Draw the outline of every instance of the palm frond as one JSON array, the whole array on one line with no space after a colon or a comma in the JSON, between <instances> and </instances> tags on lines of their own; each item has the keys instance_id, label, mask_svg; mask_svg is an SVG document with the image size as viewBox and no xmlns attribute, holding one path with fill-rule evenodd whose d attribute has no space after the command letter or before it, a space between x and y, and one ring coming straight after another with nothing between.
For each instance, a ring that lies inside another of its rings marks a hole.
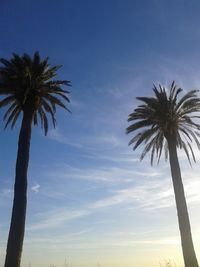
<instances>
[{"instance_id":1,"label":"palm frond","mask_svg":"<svg viewBox=\"0 0 200 267\"><path fill-rule=\"evenodd\" d=\"M9 114L9 112L10 114L17 105L15 101L7 110L5 114L4 115L3 120L7 120L6 119Z\"/></svg>"},{"instance_id":2,"label":"palm frond","mask_svg":"<svg viewBox=\"0 0 200 267\"><path fill-rule=\"evenodd\" d=\"M6 129L8 125L13 121L11 120L15 120L16 115L18 117L17 113L18 115L20 111L19 112L19 108L17 105L12 111L12 112L9 116L5 125L4 129Z\"/></svg>"},{"instance_id":3,"label":"palm frond","mask_svg":"<svg viewBox=\"0 0 200 267\"><path fill-rule=\"evenodd\" d=\"M153 86L154 97L137 97L136 99L143 103L135 108L133 112L128 115L128 121L132 123L126 128L126 133L136 132L135 133L134 137L130 140L129 145L133 145L133 150L137 149L142 144L146 144L140 158L142 160L147 153L151 151L151 165L153 163L155 156L158 158L158 164L163 151L164 150L166 161L168 158L168 143L169 139L175 140L177 147L184 150L184 151L191 165L191 157L195 162L195 155L191 144L193 140L199 150L200 150L200 143L198 139L200 136L200 125L197 121L200 117L197 113L200 113L200 98L197 96L198 90L191 90L179 99L178 100L179 95L182 91L182 89L176 86L175 82L173 81L168 91L163 85Z\"/></svg>"},{"instance_id":4,"label":"palm frond","mask_svg":"<svg viewBox=\"0 0 200 267\"><path fill-rule=\"evenodd\" d=\"M15 100L14 96L10 95L12 96L9 96L0 101L0 108L1 108L13 102L14 98Z\"/></svg>"},{"instance_id":5,"label":"palm frond","mask_svg":"<svg viewBox=\"0 0 200 267\"><path fill-rule=\"evenodd\" d=\"M32 113L32 120L34 125L38 125L38 117L40 117L42 127L46 136L48 129L48 116L51 120L54 128L56 125L56 107L58 106L70 112L67 105L70 101L68 95L69 91L63 89L62 86L71 86L70 80L61 80L53 79L57 74L58 69L60 69L62 65L50 66L48 57L41 59L39 52L35 52L32 57L26 53L20 56L14 52L10 60L2 58L0 60L0 95L5 95L5 97L0 100L0 108L8 107L4 115L4 120L6 120L5 129L11 122L11 127L13 128L19 116L20 112L27 113Z\"/></svg>"},{"instance_id":6,"label":"palm frond","mask_svg":"<svg viewBox=\"0 0 200 267\"><path fill-rule=\"evenodd\" d=\"M135 123L131 125L126 129L126 133L129 133L135 130L139 130L137 129L144 127L151 125L152 125L152 122L148 120L142 120L140 121Z\"/></svg>"}]
</instances>

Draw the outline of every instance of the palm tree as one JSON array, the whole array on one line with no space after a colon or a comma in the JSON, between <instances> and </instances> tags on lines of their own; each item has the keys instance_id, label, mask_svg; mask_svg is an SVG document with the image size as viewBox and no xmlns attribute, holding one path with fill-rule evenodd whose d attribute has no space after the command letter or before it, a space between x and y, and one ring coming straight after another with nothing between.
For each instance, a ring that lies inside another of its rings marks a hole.
<instances>
[{"instance_id":1,"label":"palm tree","mask_svg":"<svg viewBox=\"0 0 200 267\"><path fill-rule=\"evenodd\" d=\"M128 116L128 121L133 123L126 129L127 133L137 131L134 137L130 140L129 145L133 145L133 150L135 150L139 145L144 144L145 146L140 159L142 160L148 152L151 152L151 164L153 164L154 156L157 156L159 162L163 149L165 152L165 156L167 160L169 153L169 158L176 203L179 226L180 231L182 248L185 265L185 267L198 267L198 264L193 245L189 218L179 164L177 153L177 148L183 149L190 163L192 158L195 162L195 156L191 144L193 140L200 150L200 144L198 140L200 127L195 121L195 119L200 117L195 114L200 111L200 98L197 97L197 90L190 91L178 100L178 96L182 89L177 87L173 81L169 90L167 90L164 86L160 85L157 88L154 84L154 97L138 97L136 98L144 103L140 105Z\"/></svg>"},{"instance_id":2,"label":"palm tree","mask_svg":"<svg viewBox=\"0 0 200 267\"><path fill-rule=\"evenodd\" d=\"M70 101L66 94L70 93L60 88L63 85L70 85L70 81L60 80L54 80L53 77L57 75L57 70L62 66L50 66L48 62L48 58L41 60L39 53L37 51L32 58L26 54L20 56L16 54L9 60L1 58L0 61L0 95L6 95L0 102L0 108L8 106L3 118L5 121L5 128L10 124L12 129L14 127L18 119L22 117L22 121L21 126L18 143L18 151L17 155L13 205L10 229L9 233L5 263L5 267L19 267L20 265L24 235L27 199L27 175L29 159L29 154L31 137L32 125L38 125L38 120L39 120L46 136L48 129L48 116L51 119L54 127L56 126L56 122L55 115L57 106L69 111L65 103Z\"/></svg>"}]
</instances>

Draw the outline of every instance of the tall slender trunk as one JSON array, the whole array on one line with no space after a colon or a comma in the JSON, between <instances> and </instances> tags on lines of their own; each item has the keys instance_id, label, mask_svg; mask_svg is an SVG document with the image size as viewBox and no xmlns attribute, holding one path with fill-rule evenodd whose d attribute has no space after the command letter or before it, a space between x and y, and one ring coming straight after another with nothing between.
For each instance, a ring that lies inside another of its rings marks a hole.
<instances>
[{"instance_id":1,"label":"tall slender trunk","mask_svg":"<svg viewBox=\"0 0 200 267\"><path fill-rule=\"evenodd\" d=\"M171 171L172 178L175 196L177 211L181 240L183 255L184 259L185 267L198 267L198 264L196 256L194 249L191 232L189 217L187 207L184 190L181 175L179 163L177 155L177 150L175 141L176 139L171 136L171 137L167 138L169 151L169 155Z\"/></svg>"},{"instance_id":2,"label":"tall slender trunk","mask_svg":"<svg viewBox=\"0 0 200 267\"><path fill-rule=\"evenodd\" d=\"M8 239L6 255L5 263L4 267L20 267L21 258L23 243L25 227L26 210L27 200L27 173L28 169L29 155L31 135L31 128L32 124L33 112L24 112L22 122L18 143L18 149L16 165L16 171L14 191L14 196L10 229Z\"/></svg>"}]
</instances>

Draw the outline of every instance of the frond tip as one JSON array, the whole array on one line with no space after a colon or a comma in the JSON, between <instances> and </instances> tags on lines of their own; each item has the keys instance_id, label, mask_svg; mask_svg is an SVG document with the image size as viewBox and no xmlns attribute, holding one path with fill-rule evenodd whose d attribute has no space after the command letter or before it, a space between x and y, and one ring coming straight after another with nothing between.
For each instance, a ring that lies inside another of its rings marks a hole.
<instances>
[{"instance_id":1,"label":"frond tip","mask_svg":"<svg viewBox=\"0 0 200 267\"><path fill-rule=\"evenodd\" d=\"M130 140L129 145L133 145L133 150L137 149L143 143L145 146L142 153L140 159L143 160L147 153L151 151L151 164L153 164L154 158L157 157L159 163L160 158L163 151L165 152L165 158L167 161L168 155L168 138L174 138L177 148L183 149L190 163L192 158L195 162L195 157L191 143L194 142L200 150L200 143L198 139L200 135L200 124L196 123L199 117L196 113L200 112L200 98L197 96L198 90L192 90L186 93L183 97L178 100L179 95L182 91L182 89L176 86L175 82L173 81L168 91L164 86L159 84L156 88L155 84L153 88L154 96L152 97L137 97L137 100L142 102L128 117L128 121L133 123L126 128L126 134L136 132L135 136Z\"/></svg>"}]
</instances>

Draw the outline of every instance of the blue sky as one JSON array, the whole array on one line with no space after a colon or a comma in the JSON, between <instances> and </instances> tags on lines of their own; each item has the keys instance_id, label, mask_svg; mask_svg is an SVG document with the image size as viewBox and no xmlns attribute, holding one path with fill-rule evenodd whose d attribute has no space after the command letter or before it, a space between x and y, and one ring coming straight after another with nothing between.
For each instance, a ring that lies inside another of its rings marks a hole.
<instances>
[{"instance_id":1,"label":"blue sky","mask_svg":"<svg viewBox=\"0 0 200 267\"><path fill-rule=\"evenodd\" d=\"M28 206L26 230L22 262L22 267L26 267L30 263L32 267L39 266L44 267L54 263L57 267L64 266L65 260L77 267L90 267L99 265L104 267L157 266L165 259L175 260L177 264L182 264L182 258L173 192L168 164L162 160L159 166L150 167L148 156L141 164L139 160L140 150L133 152L127 144L131 137L125 135L128 115L137 104L135 96L151 95L153 82L168 85L174 80L185 90L200 88L200 19L199 14L200 4L198 0L185 1L181 0L168 1L160 0L115 0L53 1L7 0L0 3L0 57L10 58L13 51L20 54L39 51L42 57L48 56L51 64L63 64L57 77L71 80L70 96L71 102L69 107L73 114L58 111L57 118L58 124L55 130L51 128L45 138L40 128L33 128L29 173ZM17 143L20 124L20 120L14 131L3 129L3 123L0 127L0 144L1 150L0 169L0 265L3 265L11 211ZM199 151L197 164L191 169L183 154L179 153L190 214L196 252L200 261L200 245L199 212L200 202Z\"/></svg>"}]
</instances>

